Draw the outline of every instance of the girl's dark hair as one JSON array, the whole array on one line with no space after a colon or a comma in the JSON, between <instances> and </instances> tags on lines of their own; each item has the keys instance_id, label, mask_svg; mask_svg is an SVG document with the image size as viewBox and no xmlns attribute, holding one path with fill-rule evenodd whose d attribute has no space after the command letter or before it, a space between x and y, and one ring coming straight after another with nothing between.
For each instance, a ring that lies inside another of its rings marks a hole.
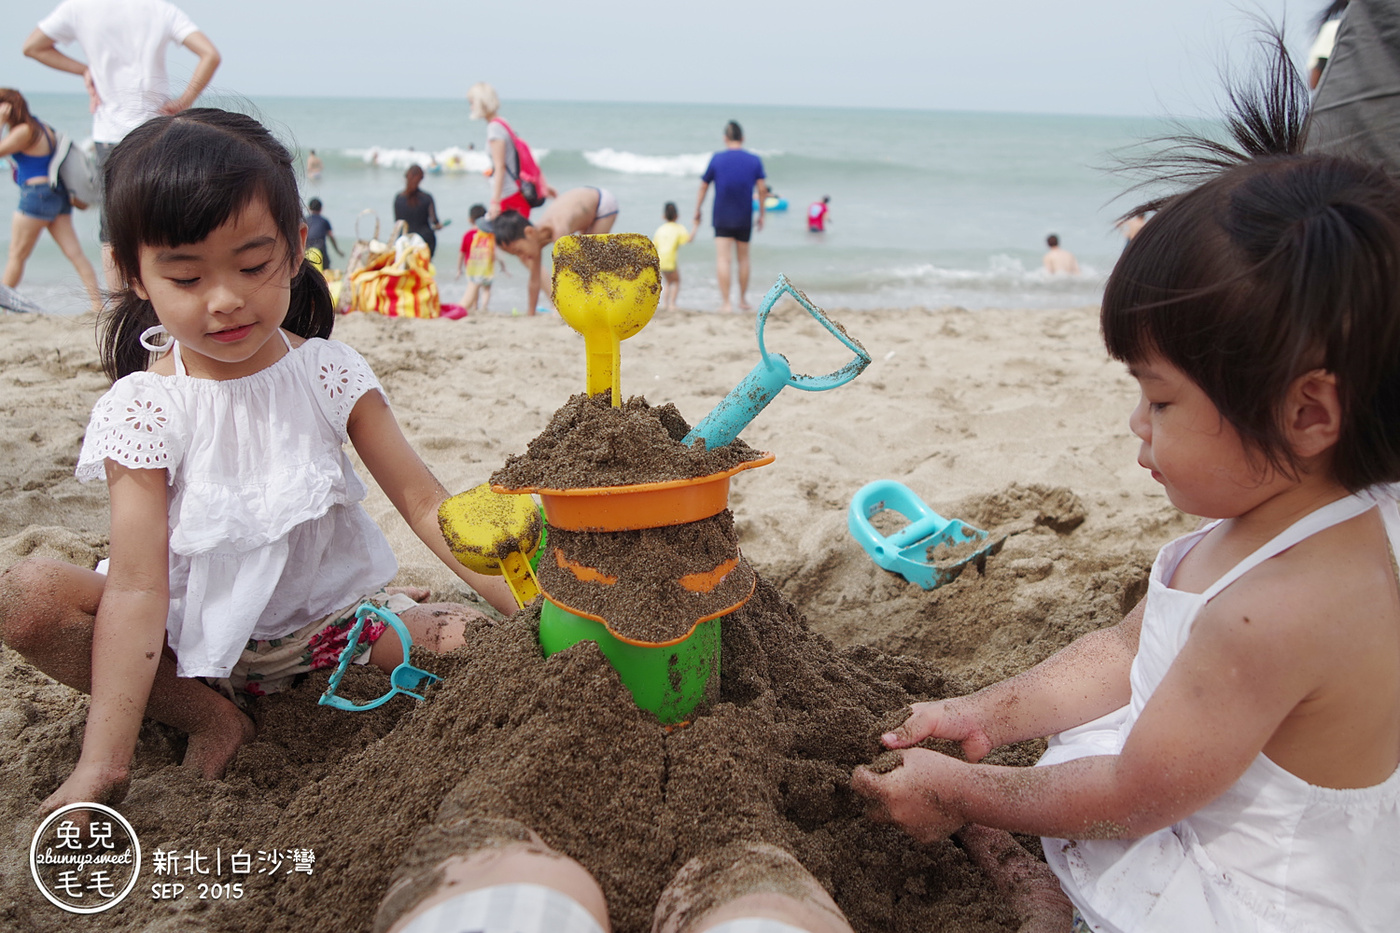
<instances>
[{"instance_id":1,"label":"girl's dark hair","mask_svg":"<svg viewBox=\"0 0 1400 933\"><path fill-rule=\"evenodd\" d=\"M104 203L114 262L123 285L101 321L100 353L105 373L113 380L148 367L151 355L140 343L141 332L159 322L150 302L140 298L130 286L140 280L139 257L142 246L171 247L199 242L260 197L265 202L285 243L287 263L295 261L302 211L291 154L266 129L250 116L202 107L153 119L135 129L113 150L104 167ZM334 323L334 310L323 275L304 260L292 279L289 311L282 327L303 337L329 337Z\"/></svg>"},{"instance_id":2,"label":"girl's dark hair","mask_svg":"<svg viewBox=\"0 0 1400 933\"><path fill-rule=\"evenodd\" d=\"M678 217L678 208L674 202L666 202L663 211L664 218L668 221L675 222Z\"/></svg>"},{"instance_id":3,"label":"girl's dark hair","mask_svg":"<svg viewBox=\"0 0 1400 933\"><path fill-rule=\"evenodd\" d=\"M1378 166L1337 156L1304 154L1307 93L1278 40L1271 65L1259 87L1229 94L1235 116L1228 120L1235 148L1199 138L1173 137L1175 148L1154 162L1161 178L1199 183L1185 193L1152 201L1127 213L1158 211L1126 248L1106 286L1100 323L1111 356L1133 364L1158 355L1196 382L1262 461L1288 475L1297 475L1298 462L1286 439L1282 415L1287 392L1296 377L1318 368L1336 375L1343 422L1333 461L1334 478L1351 491L1400 479L1400 187Z\"/></svg>"}]
</instances>

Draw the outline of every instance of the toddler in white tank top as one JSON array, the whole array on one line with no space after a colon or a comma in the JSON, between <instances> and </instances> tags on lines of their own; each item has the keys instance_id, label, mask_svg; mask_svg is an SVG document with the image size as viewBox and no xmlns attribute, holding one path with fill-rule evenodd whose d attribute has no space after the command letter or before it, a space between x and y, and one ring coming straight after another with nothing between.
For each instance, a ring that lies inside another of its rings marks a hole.
<instances>
[{"instance_id":1,"label":"toddler in white tank top","mask_svg":"<svg viewBox=\"0 0 1400 933\"><path fill-rule=\"evenodd\" d=\"M858 768L852 786L872 799L872 814L930 842L958 831L970 856L1031 913L1031 928L1146 933L1176 931L1391 931L1400 919L1400 612L1395 560L1400 531L1395 482L1400 481L1400 187L1378 167L1342 158L1301 154L1306 98L1280 44L1267 85L1238 95L1237 157L1207 146L1195 163L1177 153L1163 163L1198 185L1129 212L1156 212L1128 246L1107 285L1100 319L1109 355L1126 363L1141 392L1128 424L1140 442L1137 458L1181 511L1215 521L1163 548L1152 570L1147 598L1119 624L1093 632L1021 675L966 697L923 703L883 742L902 756L902 766L883 774ZM992 748L1049 734L1050 747L1035 769L977 764ZM1040 835L1062 897L1041 866L998 829ZM914 746L930 736L960 742L966 761Z\"/></svg>"}]
</instances>

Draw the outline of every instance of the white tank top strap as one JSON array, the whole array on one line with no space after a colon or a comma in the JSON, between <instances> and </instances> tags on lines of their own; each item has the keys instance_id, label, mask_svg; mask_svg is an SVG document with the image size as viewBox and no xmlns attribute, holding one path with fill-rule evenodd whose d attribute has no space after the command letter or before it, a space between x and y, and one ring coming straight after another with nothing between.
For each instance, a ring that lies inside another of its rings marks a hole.
<instances>
[{"instance_id":1,"label":"white tank top strap","mask_svg":"<svg viewBox=\"0 0 1400 933\"><path fill-rule=\"evenodd\" d=\"M281 336L286 347L289 352L294 349L293 345L285 329L279 327L278 330L279 335Z\"/></svg>"},{"instance_id":2,"label":"white tank top strap","mask_svg":"<svg viewBox=\"0 0 1400 933\"><path fill-rule=\"evenodd\" d=\"M1373 498L1384 523L1393 554L1400 558L1400 505L1396 504L1400 497L1400 484L1395 485L1379 485L1366 490L1364 494Z\"/></svg>"},{"instance_id":3,"label":"white tank top strap","mask_svg":"<svg viewBox=\"0 0 1400 933\"><path fill-rule=\"evenodd\" d=\"M1319 532L1357 516L1378 505L1379 500L1367 490L1328 504L1301 518L1240 562L1202 593L1203 600L1208 601L1253 568ZM1390 520L1385 520L1393 549L1400 541L1400 516L1397 516L1397 527L1392 530Z\"/></svg>"}]
</instances>

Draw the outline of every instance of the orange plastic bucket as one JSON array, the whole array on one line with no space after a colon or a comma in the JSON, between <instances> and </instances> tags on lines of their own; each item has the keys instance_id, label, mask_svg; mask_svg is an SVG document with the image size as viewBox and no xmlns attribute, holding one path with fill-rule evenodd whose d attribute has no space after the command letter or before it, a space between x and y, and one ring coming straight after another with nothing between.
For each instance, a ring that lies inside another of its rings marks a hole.
<instances>
[{"instance_id":1,"label":"orange plastic bucket","mask_svg":"<svg viewBox=\"0 0 1400 933\"><path fill-rule=\"evenodd\" d=\"M570 531L595 532L622 531L662 527L696 521L718 514L726 508L730 478L740 472L772 463L776 456L766 452L761 458L744 462L727 470L697 478L632 485L567 489L492 487L497 493L538 494L544 507L547 524Z\"/></svg>"}]
</instances>

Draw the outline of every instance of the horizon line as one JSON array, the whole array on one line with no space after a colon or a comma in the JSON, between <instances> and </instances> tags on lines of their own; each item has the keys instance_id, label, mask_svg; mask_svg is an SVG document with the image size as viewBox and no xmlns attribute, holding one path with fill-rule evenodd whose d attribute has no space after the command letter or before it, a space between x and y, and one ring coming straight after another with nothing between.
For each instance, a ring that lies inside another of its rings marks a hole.
<instances>
[{"instance_id":1,"label":"horizon line","mask_svg":"<svg viewBox=\"0 0 1400 933\"><path fill-rule=\"evenodd\" d=\"M1056 117L1151 120L1155 122L1178 120L1210 120L1210 115L1203 113L1190 114L1071 111L1033 111L1006 109L977 109L973 108L814 104L792 103L581 99L512 97L509 103L626 106L740 107L754 109L790 109L861 112L917 113L980 116ZM375 94L344 95L340 94L317 95L274 93L253 94L243 93L222 93L217 89L206 89L201 98L247 99L363 101L452 102L466 106L465 95L434 95L430 96ZM67 97L86 100L86 93L66 91L31 91L27 96Z\"/></svg>"}]
</instances>

